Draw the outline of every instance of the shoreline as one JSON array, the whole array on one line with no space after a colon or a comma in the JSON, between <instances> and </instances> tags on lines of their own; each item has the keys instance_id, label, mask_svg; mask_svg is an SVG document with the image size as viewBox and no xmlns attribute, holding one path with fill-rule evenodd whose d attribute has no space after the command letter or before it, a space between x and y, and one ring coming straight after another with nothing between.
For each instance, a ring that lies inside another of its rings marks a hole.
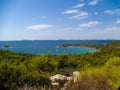
<instances>
[{"instance_id":1,"label":"shoreline","mask_svg":"<svg viewBox=\"0 0 120 90\"><path fill-rule=\"evenodd\" d=\"M74 46L69 46L67 47L62 47L65 48L71 47L82 48L87 48L92 49L98 52L99 51L101 51L95 48L90 47L86 47Z\"/></svg>"},{"instance_id":2,"label":"shoreline","mask_svg":"<svg viewBox=\"0 0 120 90\"><path fill-rule=\"evenodd\" d=\"M95 50L96 52L100 52L100 48L101 48L100 46L97 50L97 44L92 44L94 45L90 44L69 44L71 45L67 44L64 44L58 47L63 48L73 47L82 48L87 48Z\"/></svg>"}]
</instances>

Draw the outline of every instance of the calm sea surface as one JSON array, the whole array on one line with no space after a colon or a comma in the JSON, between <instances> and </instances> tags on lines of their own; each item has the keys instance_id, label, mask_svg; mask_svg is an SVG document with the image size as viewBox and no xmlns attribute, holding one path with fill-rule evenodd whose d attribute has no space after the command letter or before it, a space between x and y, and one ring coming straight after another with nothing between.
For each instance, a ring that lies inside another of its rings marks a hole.
<instances>
[{"instance_id":1,"label":"calm sea surface","mask_svg":"<svg viewBox=\"0 0 120 90\"><path fill-rule=\"evenodd\" d=\"M88 48L80 48L76 47L62 48L57 47L63 44L76 44L81 43L79 44L86 43L90 43L103 44L114 41L112 40L40 40L38 41L0 41L0 49L4 50L8 50L16 52L20 52L32 54L44 54L48 53L55 54L59 54L63 53L70 54L80 54L90 52L95 52L95 50ZM4 48L2 47L6 45L7 45L11 46L8 48Z\"/></svg>"}]
</instances>

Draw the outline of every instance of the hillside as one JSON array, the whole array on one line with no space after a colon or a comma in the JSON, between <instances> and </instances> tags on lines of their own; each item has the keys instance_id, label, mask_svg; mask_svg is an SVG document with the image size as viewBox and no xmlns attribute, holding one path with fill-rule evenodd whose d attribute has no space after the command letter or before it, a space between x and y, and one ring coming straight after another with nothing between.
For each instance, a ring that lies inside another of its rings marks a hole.
<instances>
[{"instance_id":1,"label":"hillside","mask_svg":"<svg viewBox=\"0 0 120 90\"><path fill-rule=\"evenodd\" d=\"M71 82L71 83L67 85L66 90L119 90L120 88L120 41L118 41L114 42L108 43L104 45L86 44L67 45L65 46L64 44L64 47L71 46L76 46L94 48L101 50L98 52L82 54L77 54L65 55L67 54L53 55L49 54L43 55L38 55L28 54L18 53L7 51L0 50L0 90L23 90L26 88L30 88L28 89L33 90L34 87L38 90L47 90L51 86L51 82L49 78L51 76L59 73L64 75L69 76L71 75L73 71L80 71L81 75L80 81L76 81L78 82L76 83Z\"/></svg>"}]
</instances>

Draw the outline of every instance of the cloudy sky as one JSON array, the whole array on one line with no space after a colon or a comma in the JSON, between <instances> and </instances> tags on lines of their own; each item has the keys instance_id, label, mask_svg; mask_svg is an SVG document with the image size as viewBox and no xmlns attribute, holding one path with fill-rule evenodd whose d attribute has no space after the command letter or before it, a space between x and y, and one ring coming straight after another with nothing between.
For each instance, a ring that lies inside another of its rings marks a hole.
<instances>
[{"instance_id":1,"label":"cloudy sky","mask_svg":"<svg viewBox=\"0 0 120 90\"><path fill-rule=\"evenodd\" d=\"M84 39L120 39L120 0L0 0L0 40L51 40L66 39L70 40L71 39L75 39L79 40Z\"/></svg>"}]
</instances>

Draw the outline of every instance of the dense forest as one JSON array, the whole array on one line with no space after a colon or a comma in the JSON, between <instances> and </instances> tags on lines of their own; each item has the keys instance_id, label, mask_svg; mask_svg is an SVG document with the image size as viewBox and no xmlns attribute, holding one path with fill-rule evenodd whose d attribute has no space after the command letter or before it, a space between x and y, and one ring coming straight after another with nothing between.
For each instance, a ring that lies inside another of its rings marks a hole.
<instances>
[{"instance_id":1,"label":"dense forest","mask_svg":"<svg viewBox=\"0 0 120 90\"><path fill-rule=\"evenodd\" d=\"M83 45L82 46L85 46L94 48L99 49L99 52L90 53L82 54L73 54L69 55L65 54L55 55L48 54L42 55L35 55L31 54L17 53L9 51L0 50L0 90L24 90L21 88L28 87L34 87L39 89L37 90L42 90L42 88L46 88L46 90L50 87L50 82L49 77L51 76L59 73L68 76L74 71L80 71L81 75L81 80L76 83L73 83L67 86L66 90L120 90L120 41L117 41L109 43L102 45L89 45L91 44ZM81 45L77 44L77 46L81 46Z\"/></svg>"}]
</instances>

